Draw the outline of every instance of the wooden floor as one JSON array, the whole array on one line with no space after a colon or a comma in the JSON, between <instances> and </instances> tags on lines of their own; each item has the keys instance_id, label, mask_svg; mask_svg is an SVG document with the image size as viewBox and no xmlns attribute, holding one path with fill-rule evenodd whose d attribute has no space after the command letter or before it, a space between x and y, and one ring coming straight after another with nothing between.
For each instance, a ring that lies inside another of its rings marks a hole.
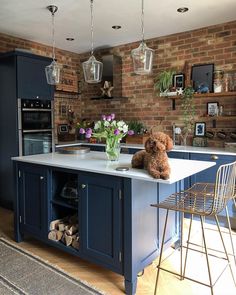
<instances>
[{"instance_id":1,"label":"wooden floor","mask_svg":"<svg viewBox=\"0 0 236 295\"><path fill-rule=\"evenodd\" d=\"M32 239L29 239L17 245L29 251L54 265L59 267L74 277L82 279L95 286L107 294L115 295L124 294L124 290L123 277L112 272L82 260L52 247L47 246L42 243ZM160 277L160 281L158 289L158 295L210 295L210 288L192 282L188 280L180 281L177 277L162 271ZM156 261L153 264L146 268L144 274L138 278L137 295L146 295L153 294L156 271L155 265ZM198 280L200 277L208 283L205 260L201 254L197 254L192 251L188 261L187 273L191 272ZM214 287L215 295L236 295L236 289L233 282L228 268ZM5 236L8 239L13 240L13 216L12 212L0 207L0 234ZM171 256L167 263L170 268L178 270L179 263L178 250ZM220 241L216 237L214 231L210 230L208 232L207 239L213 246L220 245ZM221 270L218 259L211 262L213 272L218 272ZM194 238L199 242L200 235L197 232L200 227L197 221L194 226L195 233ZM234 236L234 243L236 249L236 236ZM236 275L236 269L233 264L234 272ZM189 226L187 220L185 227ZM200 263L203 258L203 264ZM227 239L229 235L225 235Z\"/></svg>"}]
</instances>

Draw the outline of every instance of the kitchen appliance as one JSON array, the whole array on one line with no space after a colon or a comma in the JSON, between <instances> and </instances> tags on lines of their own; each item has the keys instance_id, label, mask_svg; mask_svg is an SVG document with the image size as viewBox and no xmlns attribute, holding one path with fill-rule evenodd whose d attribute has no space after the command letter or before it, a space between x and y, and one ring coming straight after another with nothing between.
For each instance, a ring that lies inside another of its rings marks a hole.
<instances>
[{"instance_id":1,"label":"kitchen appliance","mask_svg":"<svg viewBox=\"0 0 236 295\"><path fill-rule=\"evenodd\" d=\"M44 153L48 153L52 152L54 148L53 109L53 101L49 100L37 100L18 99L18 125L19 147L19 155L30 155Z\"/></svg>"}]
</instances>

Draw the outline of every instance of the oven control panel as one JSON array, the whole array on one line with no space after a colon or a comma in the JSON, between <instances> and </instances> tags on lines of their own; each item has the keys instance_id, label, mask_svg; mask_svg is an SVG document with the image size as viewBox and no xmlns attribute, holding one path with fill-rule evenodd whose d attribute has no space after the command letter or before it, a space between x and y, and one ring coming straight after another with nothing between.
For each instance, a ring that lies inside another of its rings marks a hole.
<instances>
[{"instance_id":1,"label":"oven control panel","mask_svg":"<svg viewBox=\"0 0 236 295\"><path fill-rule=\"evenodd\" d=\"M24 109L51 109L51 100L32 100L22 99L21 102L21 108Z\"/></svg>"}]
</instances>

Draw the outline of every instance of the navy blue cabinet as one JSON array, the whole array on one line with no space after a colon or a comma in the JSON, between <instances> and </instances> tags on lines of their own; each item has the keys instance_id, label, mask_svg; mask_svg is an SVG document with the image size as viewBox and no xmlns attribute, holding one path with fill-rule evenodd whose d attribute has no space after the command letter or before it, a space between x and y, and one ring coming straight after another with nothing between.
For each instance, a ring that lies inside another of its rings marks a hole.
<instances>
[{"instance_id":1,"label":"navy blue cabinet","mask_svg":"<svg viewBox=\"0 0 236 295\"><path fill-rule=\"evenodd\" d=\"M45 72L45 67L51 63L50 59L44 57L36 56L24 56L18 55L17 58L17 97L27 99L53 99L54 90L52 86L47 83Z\"/></svg>"},{"instance_id":2,"label":"navy blue cabinet","mask_svg":"<svg viewBox=\"0 0 236 295\"><path fill-rule=\"evenodd\" d=\"M19 205L19 216L18 216L20 223L20 232L25 233L29 233L37 237L45 238L47 235L47 212L46 208L47 198L47 170L39 166L25 165L19 165L18 176L19 180L18 181Z\"/></svg>"},{"instance_id":3,"label":"navy blue cabinet","mask_svg":"<svg viewBox=\"0 0 236 295\"><path fill-rule=\"evenodd\" d=\"M121 179L116 177L89 173L79 173L79 184L81 195L81 226L82 224L81 232L82 254L86 256L86 258L94 262L96 261L105 266L115 271L120 273L122 268L121 259L121 248L122 244L121 225Z\"/></svg>"}]
</instances>

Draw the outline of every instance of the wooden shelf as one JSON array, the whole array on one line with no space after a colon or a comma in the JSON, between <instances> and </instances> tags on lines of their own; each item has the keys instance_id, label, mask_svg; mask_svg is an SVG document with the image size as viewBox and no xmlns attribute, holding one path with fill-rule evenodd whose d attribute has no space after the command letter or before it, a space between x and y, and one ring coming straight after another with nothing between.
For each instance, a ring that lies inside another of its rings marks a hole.
<instances>
[{"instance_id":1,"label":"wooden shelf","mask_svg":"<svg viewBox=\"0 0 236 295\"><path fill-rule=\"evenodd\" d=\"M214 93L196 93L195 92L194 97L198 98L205 97L223 97L232 96L236 96L236 91L232 92L228 92ZM169 98L174 100L177 99L181 98L181 95L177 95L179 96L166 96L166 98Z\"/></svg>"},{"instance_id":2,"label":"wooden shelf","mask_svg":"<svg viewBox=\"0 0 236 295\"><path fill-rule=\"evenodd\" d=\"M228 120L226 121L230 120L234 120L236 119L236 115L230 116L230 115L228 116L203 116L199 117L202 121L206 121L217 120L217 121L222 120Z\"/></svg>"},{"instance_id":3,"label":"wooden shelf","mask_svg":"<svg viewBox=\"0 0 236 295\"><path fill-rule=\"evenodd\" d=\"M76 210L78 209L78 205L74 204L67 203L69 202L67 201L56 199L54 199L50 201L52 202L50 203L65 207L66 208L67 208L71 209Z\"/></svg>"},{"instance_id":4,"label":"wooden shelf","mask_svg":"<svg viewBox=\"0 0 236 295\"><path fill-rule=\"evenodd\" d=\"M236 91L232 91L234 92L228 92L212 93L196 93L195 92L194 97L199 98L203 98L201 97L208 98L206 97L213 98L227 97L231 97L235 96L236 98ZM172 110L175 110L175 100L177 99L181 99L181 95L177 95L179 96L166 96L166 98L168 98L172 100Z\"/></svg>"}]
</instances>

